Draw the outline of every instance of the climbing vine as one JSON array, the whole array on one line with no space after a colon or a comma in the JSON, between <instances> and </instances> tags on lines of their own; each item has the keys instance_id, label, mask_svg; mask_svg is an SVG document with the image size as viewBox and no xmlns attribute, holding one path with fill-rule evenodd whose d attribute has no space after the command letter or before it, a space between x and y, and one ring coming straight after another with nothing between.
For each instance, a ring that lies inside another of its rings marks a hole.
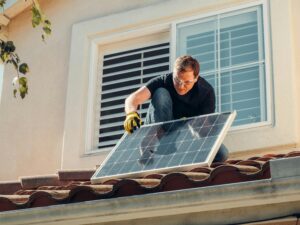
<instances>
[{"instance_id":1,"label":"climbing vine","mask_svg":"<svg viewBox=\"0 0 300 225\"><path fill-rule=\"evenodd\" d=\"M16 75L12 81L14 98L16 97L18 92L22 100L28 93L28 81L26 76L29 71L29 67L27 63L21 61L17 53L16 52L16 48L14 42L10 40L5 41L0 38L0 48L1 46L0 55L1 60L5 64L10 64L14 67L16 71ZM42 28L42 32L41 37L42 41L45 42L46 37L50 35L52 30L51 27L51 23L46 17L43 13L40 7L38 0L31 0L32 2L31 10L32 14L32 24L33 28L40 27ZM0 0L0 6L4 12L4 7L7 0ZM26 1L28 0L23 0Z\"/></svg>"}]
</instances>

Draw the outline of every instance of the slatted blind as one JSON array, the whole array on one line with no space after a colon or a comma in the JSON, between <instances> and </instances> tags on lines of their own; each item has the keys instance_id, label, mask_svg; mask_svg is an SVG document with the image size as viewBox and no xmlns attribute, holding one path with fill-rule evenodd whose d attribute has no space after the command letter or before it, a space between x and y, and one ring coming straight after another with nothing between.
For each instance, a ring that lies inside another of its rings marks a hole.
<instances>
[{"instance_id":1,"label":"slatted blind","mask_svg":"<svg viewBox=\"0 0 300 225\"><path fill-rule=\"evenodd\" d=\"M136 90L153 77L169 72L169 42L156 45L149 46L142 48L134 49L103 56L103 65L100 100L100 125L98 141L98 149L114 146L124 133L123 123L125 118L124 107L125 98L130 94ZM147 102L140 107L139 112L142 118L145 117L149 103Z\"/></svg>"},{"instance_id":2,"label":"slatted blind","mask_svg":"<svg viewBox=\"0 0 300 225\"><path fill-rule=\"evenodd\" d=\"M261 15L261 11L258 6L243 13L238 13L221 15L204 21L195 22L188 24L181 24L178 28L178 41L177 46L179 46L178 54L188 54L192 55L199 60L201 65L200 74L214 87L216 94L216 109L221 112L237 110L237 117L233 125L240 125L258 122L266 120L266 109L264 57L263 35Z\"/></svg>"}]
</instances>

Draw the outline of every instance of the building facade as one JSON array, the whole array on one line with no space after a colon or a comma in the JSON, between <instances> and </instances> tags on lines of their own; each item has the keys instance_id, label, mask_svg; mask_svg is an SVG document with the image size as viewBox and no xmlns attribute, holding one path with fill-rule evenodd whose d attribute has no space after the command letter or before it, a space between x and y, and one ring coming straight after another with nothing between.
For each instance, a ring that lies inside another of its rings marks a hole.
<instances>
[{"instance_id":1,"label":"building facade","mask_svg":"<svg viewBox=\"0 0 300 225\"><path fill-rule=\"evenodd\" d=\"M40 31L31 27L31 12L25 5L23 11L15 13L7 9L6 13L11 16L5 36L15 42L19 56L30 65L29 84L29 95L23 100L13 98L11 82L14 76L13 68L5 66L0 108L0 165L5 169L0 171L0 180L15 179L20 176L55 173L59 169L78 169L93 168L101 163L118 139L122 136L123 106L125 97L153 77L172 70L172 64L177 55L190 54L199 59L201 66L200 75L207 79L214 87L217 98L216 110L221 112L237 110L238 116L224 142L232 154L245 154L250 151L289 150L299 147L300 141L300 53L298 52L300 35L299 14L300 4L298 0L243 0L185 1L179 0L159 1L155 0L139 1L75 1L40 1L43 10L52 23L53 33L44 44L40 39ZM141 115L145 116L147 103L140 108Z\"/></svg>"}]
</instances>

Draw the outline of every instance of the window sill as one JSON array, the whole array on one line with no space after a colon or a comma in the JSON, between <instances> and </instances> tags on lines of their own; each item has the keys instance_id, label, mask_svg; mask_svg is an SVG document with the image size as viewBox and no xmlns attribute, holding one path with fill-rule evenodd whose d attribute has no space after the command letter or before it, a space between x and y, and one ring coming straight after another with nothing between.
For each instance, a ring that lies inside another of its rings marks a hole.
<instances>
[{"instance_id":1,"label":"window sill","mask_svg":"<svg viewBox=\"0 0 300 225\"><path fill-rule=\"evenodd\" d=\"M101 149L94 149L84 153L81 156L81 158L88 157L99 156L106 155L115 147L109 147L111 148L106 148L99 150Z\"/></svg>"},{"instance_id":2,"label":"window sill","mask_svg":"<svg viewBox=\"0 0 300 225\"><path fill-rule=\"evenodd\" d=\"M229 133L235 133L246 132L250 130L248 129L257 129L269 127L269 128L273 128L276 126L270 121L263 121L265 122L260 122L251 124L241 125L235 127L231 127L228 132Z\"/></svg>"}]
</instances>

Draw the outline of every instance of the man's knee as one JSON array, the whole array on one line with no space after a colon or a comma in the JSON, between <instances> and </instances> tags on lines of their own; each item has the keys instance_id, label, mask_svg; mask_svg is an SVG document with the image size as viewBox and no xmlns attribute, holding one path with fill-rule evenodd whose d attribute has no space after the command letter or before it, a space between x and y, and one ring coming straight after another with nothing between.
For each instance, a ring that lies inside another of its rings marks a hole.
<instances>
[{"instance_id":1,"label":"man's knee","mask_svg":"<svg viewBox=\"0 0 300 225\"><path fill-rule=\"evenodd\" d=\"M163 88L158 88L154 93L151 100L148 110L146 118L145 123L146 124L161 122L168 121L173 119L173 111L172 113L173 103L171 97L167 89Z\"/></svg>"},{"instance_id":2,"label":"man's knee","mask_svg":"<svg viewBox=\"0 0 300 225\"><path fill-rule=\"evenodd\" d=\"M220 149L219 147L218 153L217 153L215 158L213 162L224 162L228 159L229 153L228 149L227 148L224 144L221 144Z\"/></svg>"},{"instance_id":3,"label":"man's knee","mask_svg":"<svg viewBox=\"0 0 300 225\"><path fill-rule=\"evenodd\" d=\"M156 105L161 105L166 106L164 105L172 104L172 100L170 94L168 90L164 88L158 88L154 93L152 97L152 103L154 103Z\"/></svg>"}]
</instances>

